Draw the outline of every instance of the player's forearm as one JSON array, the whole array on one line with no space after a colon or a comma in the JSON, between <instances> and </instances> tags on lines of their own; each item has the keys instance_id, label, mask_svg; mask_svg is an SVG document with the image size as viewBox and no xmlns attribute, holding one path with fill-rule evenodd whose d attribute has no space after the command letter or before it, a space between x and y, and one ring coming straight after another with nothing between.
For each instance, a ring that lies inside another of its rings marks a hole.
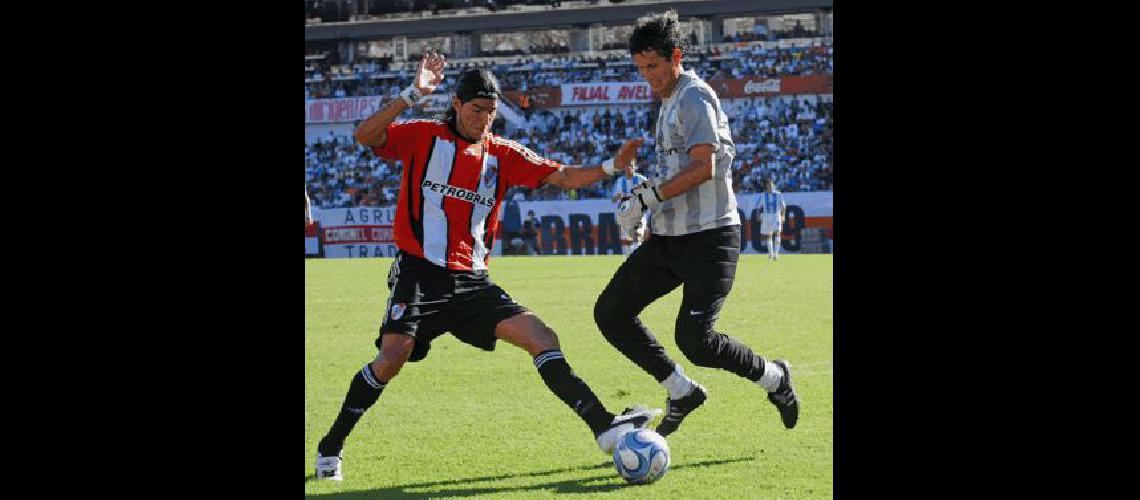
<instances>
[{"instance_id":1,"label":"player's forearm","mask_svg":"<svg viewBox=\"0 0 1140 500\"><path fill-rule=\"evenodd\" d=\"M669 199L687 191L712 178L713 176L713 166L711 161L703 159L692 160L689 165L680 171L677 175L658 186L658 191L663 199Z\"/></svg>"},{"instance_id":2,"label":"player's forearm","mask_svg":"<svg viewBox=\"0 0 1140 500\"><path fill-rule=\"evenodd\" d=\"M361 145L372 147L383 147L386 142L386 128L409 106L402 98L395 98L384 106L381 110L371 116L359 125L354 132L354 136Z\"/></svg>"},{"instance_id":3,"label":"player's forearm","mask_svg":"<svg viewBox=\"0 0 1140 500\"><path fill-rule=\"evenodd\" d=\"M547 177L546 182L564 189L575 189L591 185L607 176L602 166L564 166L560 171L553 173Z\"/></svg>"}]
</instances>

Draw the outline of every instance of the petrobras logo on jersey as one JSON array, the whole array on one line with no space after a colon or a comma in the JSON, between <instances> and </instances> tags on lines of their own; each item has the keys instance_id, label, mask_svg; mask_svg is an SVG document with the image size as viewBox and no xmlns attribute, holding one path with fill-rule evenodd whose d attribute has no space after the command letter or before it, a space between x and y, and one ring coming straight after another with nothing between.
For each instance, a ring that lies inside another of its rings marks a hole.
<instances>
[{"instance_id":1,"label":"petrobras logo on jersey","mask_svg":"<svg viewBox=\"0 0 1140 500\"><path fill-rule=\"evenodd\" d=\"M489 207L493 207L495 202L495 198L481 196L476 192L442 183L435 182L425 178L421 187L442 195L462 200L470 203L483 205Z\"/></svg>"}]
</instances>

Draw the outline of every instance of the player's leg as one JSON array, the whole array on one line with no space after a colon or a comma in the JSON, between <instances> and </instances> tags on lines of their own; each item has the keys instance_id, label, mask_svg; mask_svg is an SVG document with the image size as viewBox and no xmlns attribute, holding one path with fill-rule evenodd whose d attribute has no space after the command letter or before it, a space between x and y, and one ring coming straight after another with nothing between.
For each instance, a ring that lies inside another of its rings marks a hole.
<instances>
[{"instance_id":1,"label":"player's leg","mask_svg":"<svg viewBox=\"0 0 1140 500\"><path fill-rule=\"evenodd\" d=\"M778 229L774 231L773 230L771 242L769 246L773 261L774 260L778 260L781 243L781 234Z\"/></svg>"},{"instance_id":2,"label":"player's leg","mask_svg":"<svg viewBox=\"0 0 1140 500\"><path fill-rule=\"evenodd\" d=\"M622 237L620 240L623 251L623 255L627 256L631 254L633 249L631 246L631 240L626 239Z\"/></svg>"},{"instance_id":3,"label":"player's leg","mask_svg":"<svg viewBox=\"0 0 1140 500\"><path fill-rule=\"evenodd\" d=\"M317 478L341 480L341 453L345 440L366 411L374 405L381 395L388 382L397 375L411 354L416 339L410 335L395 333L382 334L382 347L374 360L366 365L353 376L339 412L331 427L318 444Z\"/></svg>"},{"instance_id":4,"label":"player's leg","mask_svg":"<svg viewBox=\"0 0 1140 500\"><path fill-rule=\"evenodd\" d=\"M684 280L682 303L676 322L676 343L686 357L697 366L724 369L756 383L770 393L769 400L776 405L786 428L794 428L798 415L798 402L788 376L786 363L770 362L753 352L750 347L736 339L714 330L714 325L733 284L739 253L740 236L736 225L703 232L674 263L674 269Z\"/></svg>"},{"instance_id":5,"label":"player's leg","mask_svg":"<svg viewBox=\"0 0 1140 500\"><path fill-rule=\"evenodd\" d=\"M777 246L772 242L778 242L778 233L779 229L778 224L778 218L771 214L762 215L760 231L767 247L768 259L770 261L774 260L776 251L778 250Z\"/></svg>"},{"instance_id":6,"label":"player's leg","mask_svg":"<svg viewBox=\"0 0 1140 500\"><path fill-rule=\"evenodd\" d=\"M440 330L429 321L442 306L438 296L443 291L434 274L428 274L432 269L401 253L393 262L388 278L389 298L378 338L375 343L379 353L373 361L357 371L350 383L338 415L330 429L318 444L317 478L341 479L341 453L344 442L364 413L376 403L387 384L400 370L406 361L417 361L425 356L433 336L438 335ZM437 275L446 275L445 271L437 271Z\"/></svg>"},{"instance_id":7,"label":"player's leg","mask_svg":"<svg viewBox=\"0 0 1140 500\"><path fill-rule=\"evenodd\" d=\"M495 329L495 336L528 352L533 358L533 362L540 376L550 391L576 413L588 426L604 452L611 453L619 435L632 429L645 427L654 414L652 411L628 411L619 416L609 412L588 385L574 373L561 350L556 333L546 325L534 314L526 312L501 321Z\"/></svg>"},{"instance_id":8,"label":"player's leg","mask_svg":"<svg viewBox=\"0 0 1140 500\"><path fill-rule=\"evenodd\" d=\"M594 309L595 323L608 342L629 359L661 383L674 372L676 364L667 354L651 332L638 318L641 311L651 303L674 289L681 283L680 278L669 270L665 256L665 246L670 237L653 237L623 262L597 299Z\"/></svg>"},{"instance_id":9,"label":"player's leg","mask_svg":"<svg viewBox=\"0 0 1140 500\"><path fill-rule=\"evenodd\" d=\"M690 411L704 401L706 393L702 387L683 373L682 367L669 357L653 335L637 316L646 306L678 286L681 280L668 269L666 253L677 248L677 238L654 237L647 242L619 268L595 304L595 321L605 338L629 359L649 374L667 390L666 417L656 430L664 436L672 432L683 415L678 416L677 411ZM688 410L670 402L682 401L692 407Z\"/></svg>"}]
</instances>

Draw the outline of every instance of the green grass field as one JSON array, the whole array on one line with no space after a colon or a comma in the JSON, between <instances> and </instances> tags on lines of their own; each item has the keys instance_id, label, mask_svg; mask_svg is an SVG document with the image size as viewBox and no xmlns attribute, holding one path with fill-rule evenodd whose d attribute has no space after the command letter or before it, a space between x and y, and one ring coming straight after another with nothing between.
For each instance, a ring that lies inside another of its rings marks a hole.
<instances>
[{"instance_id":1,"label":"green grass field","mask_svg":"<svg viewBox=\"0 0 1140 500\"><path fill-rule=\"evenodd\" d=\"M833 489L832 255L785 255L771 265L764 255L742 255L733 288L716 328L743 341L765 358L788 358L802 405L798 427L787 431L761 388L728 372L692 366L676 348L672 328L681 298L680 288L651 305L640 316L684 370L708 389L710 399L669 438L673 464L665 477L650 486L628 486L615 472L610 457L599 451L587 426L545 387L525 351L501 342L495 352L480 351L446 335L436 340L426 360L407 364L345 442L344 482L313 480L316 444L335 417L352 375L375 356L374 342L387 296L386 277L392 259L306 260L305 495L334 498L431 498L464 497L536 498L567 494L630 498L831 498ZM490 263L492 279L556 330L568 361L612 412L639 403L663 408L665 390L607 343L593 323L593 303L621 261L622 256L494 257Z\"/></svg>"}]
</instances>

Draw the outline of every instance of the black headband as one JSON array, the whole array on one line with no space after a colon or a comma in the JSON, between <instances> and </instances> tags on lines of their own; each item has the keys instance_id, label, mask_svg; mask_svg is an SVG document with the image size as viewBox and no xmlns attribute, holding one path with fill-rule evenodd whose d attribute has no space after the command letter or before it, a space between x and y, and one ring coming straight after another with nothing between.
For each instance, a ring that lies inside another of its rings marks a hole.
<instances>
[{"instance_id":1,"label":"black headband","mask_svg":"<svg viewBox=\"0 0 1140 500\"><path fill-rule=\"evenodd\" d=\"M456 95L462 103L477 98L497 99L501 94L498 83L494 76L489 71L476 69L470 69L461 75L456 91Z\"/></svg>"}]
</instances>

